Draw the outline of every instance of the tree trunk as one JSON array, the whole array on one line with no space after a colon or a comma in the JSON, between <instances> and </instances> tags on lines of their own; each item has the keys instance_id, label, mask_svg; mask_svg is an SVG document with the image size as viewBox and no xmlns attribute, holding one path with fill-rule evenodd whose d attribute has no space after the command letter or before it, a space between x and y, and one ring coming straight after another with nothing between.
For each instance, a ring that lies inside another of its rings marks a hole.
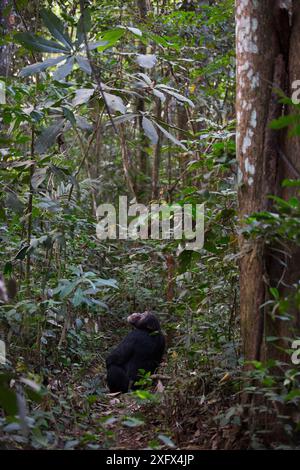
<instances>
[{"instance_id":1,"label":"tree trunk","mask_svg":"<svg viewBox=\"0 0 300 470\"><path fill-rule=\"evenodd\" d=\"M184 106L178 106L177 111L177 125L180 130L178 132L178 140L182 140L186 139L186 132L184 131L188 131L188 117L186 109ZM186 170L189 159L188 153L184 152L181 152L179 161L180 173L182 176L182 182L183 184L187 184L187 179Z\"/></svg>"},{"instance_id":2,"label":"tree trunk","mask_svg":"<svg viewBox=\"0 0 300 470\"><path fill-rule=\"evenodd\" d=\"M239 214L242 219L253 212L270 209L270 203L266 196L270 194L276 194L286 198L290 196L290 192L281 190L281 183L284 178L294 178L289 162L295 167L296 171L300 170L299 152L300 148L299 138L288 139L288 131L281 132L270 130L269 123L284 113L290 113L279 102L275 90L279 88L289 95L291 82L300 76L300 63L298 50L300 45L300 5L298 1L267 0L261 1L236 0L237 50L237 156L239 164ZM247 241L241 236L240 286L241 324L244 354L246 360L262 360L275 355L264 339L266 332L276 329L278 337L284 337L286 328L281 326L283 322L273 321L265 310L260 307L268 298L269 286L278 286L282 292L287 288L277 282L282 276L282 268L278 262L271 258L262 242L255 240ZM290 284L300 276L300 258L298 250L288 265L284 282Z\"/></svg>"},{"instance_id":3,"label":"tree trunk","mask_svg":"<svg viewBox=\"0 0 300 470\"><path fill-rule=\"evenodd\" d=\"M145 111L145 102L143 98L137 98L137 112L140 113L140 117L138 118L139 130L139 144L138 155L139 169L140 173L139 177L141 181L138 185L139 187L138 191L140 198L138 199L144 199L145 180L147 177L149 169L148 155L146 150L148 145L148 142L144 133L142 125L142 115ZM141 23L144 23L147 17L148 12L150 8L149 0L137 0L137 4ZM147 47L142 42L139 47L139 54L147 54ZM144 72L143 68L141 71Z\"/></svg>"},{"instance_id":4,"label":"tree trunk","mask_svg":"<svg viewBox=\"0 0 300 470\"><path fill-rule=\"evenodd\" d=\"M0 0L0 35L3 36L11 29L14 24L14 16L13 11L6 11L6 9L9 5L9 0ZM11 67L11 61L13 46L12 44L5 44L0 47L0 76L5 77L9 76L9 72Z\"/></svg>"},{"instance_id":5,"label":"tree trunk","mask_svg":"<svg viewBox=\"0 0 300 470\"><path fill-rule=\"evenodd\" d=\"M161 155L161 151L162 137L161 132L162 131L158 130L158 140L156 145L155 145L153 158L152 177L152 199L157 199L159 194L159 175ZM161 103L160 99L157 99L156 110L156 115L157 119L161 119Z\"/></svg>"}]
</instances>

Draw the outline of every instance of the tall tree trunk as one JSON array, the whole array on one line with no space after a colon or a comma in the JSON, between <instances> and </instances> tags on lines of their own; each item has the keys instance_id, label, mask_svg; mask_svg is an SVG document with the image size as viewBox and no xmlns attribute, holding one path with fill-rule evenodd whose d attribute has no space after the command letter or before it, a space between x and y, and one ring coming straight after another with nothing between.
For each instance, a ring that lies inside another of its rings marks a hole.
<instances>
[{"instance_id":1,"label":"tall tree trunk","mask_svg":"<svg viewBox=\"0 0 300 470\"><path fill-rule=\"evenodd\" d=\"M155 145L153 158L152 177L152 199L157 199L159 194L159 175L161 156L162 135L160 130L158 130L158 140L156 145ZM160 99L157 98L156 111L156 115L157 119L161 119L161 116L162 108Z\"/></svg>"},{"instance_id":2,"label":"tall tree trunk","mask_svg":"<svg viewBox=\"0 0 300 470\"><path fill-rule=\"evenodd\" d=\"M177 125L180 130L178 132L178 136L179 140L183 140L186 139L186 132L184 131L188 131L188 117L186 109L184 106L178 106L177 111ZM186 170L189 159L188 153L184 152L185 153L181 152L179 161L180 173L182 176L182 182L183 184L187 184L187 179Z\"/></svg>"},{"instance_id":3,"label":"tall tree trunk","mask_svg":"<svg viewBox=\"0 0 300 470\"><path fill-rule=\"evenodd\" d=\"M145 185L145 181L144 181L148 174L149 168L148 155L146 151L148 144L147 140L144 133L142 125L142 115L145 111L145 102L143 98L138 98L136 108L140 115L138 120L139 126L139 138L138 161L140 174L139 177L141 180L140 188L138 188L138 192L142 199L144 199L143 196ZM139 15L141 23L144 23L147 17L148 12L150 8L149 0L137 0L137 6L139 11ZM147 47L142 42L139 48L139 54L147 54Z\"/></svg>"},{"instance_id":4,"label":"tall tree trunk","mask_svg":"<svg viewBox=\"0 0 300 470\"><path fill-rule=\"evenodd\" d=\"M11 29L14 24L14 15L13 11L6 10L10 4L9 0L0 0L0 36L4 36ZM11 67L11 61L13 46L12 44L5 44L0 46L0 76L5 77L9 76L9 71Z\"/></svg>"},{"instance_id":5,"label":"tall tree trunk","mask_svg":"<svg viewBox=\"0 0 300 470\"><path fill-rule=\"evenodd\" d=\"M270 129L269 122L288 111L279 102L274 89L279 88L289 94L291 82L300 76L300 63L298 51L300 44L300 5L298 1L267 0L261 1L236 0L237 52L237 156L239 164L239 212L241 219L253 212L270 209L267 194L278 194L284 197L289 197L289 191L281 191L281 181L287 177L296 177L291 172L289 162L293 163L296 171L300 170L299 147L299 137L292 140L287 137L288 132L279 133ZM270 257L263 243L255 240L248 241L240 236L241 257L240 266L240 283L241 325L245 360L258 360L270 357L272 351L263 338L271 328L276 330L279 337L283 337L285 328L280 321L274 322L260 306L267 300L269 287L274 285L282 275L282 267ZM290 284L300 276L300 252L296 252L293 259L288 264L285 279ZM285 290L281 281L280 290Z\"/></svg>"}]
</instances>

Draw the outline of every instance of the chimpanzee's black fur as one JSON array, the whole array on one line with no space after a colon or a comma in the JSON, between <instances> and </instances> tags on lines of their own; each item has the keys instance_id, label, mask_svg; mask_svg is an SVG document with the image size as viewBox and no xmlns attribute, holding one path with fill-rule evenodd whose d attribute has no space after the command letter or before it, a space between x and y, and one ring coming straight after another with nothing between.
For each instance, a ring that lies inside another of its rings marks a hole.
<instances>
[{"instance_id":1,"label":"chimpanzee's black fur","mask_svg":"<svg viewBox=\"0 0 300 470\"><path fill-rule=\"evenodd\" d=\"M138 378L138 370L142 369L152 374L159 365L165 350L165 339L161 331L159 322L156 316L148 311L143 313L134 313L128 317L127 321L135 327L110 354L106 359L107 373L107 381L110 392L121 392L125 393L130 389L135 389L134 385Z\"/></svg>"}]
</instances>

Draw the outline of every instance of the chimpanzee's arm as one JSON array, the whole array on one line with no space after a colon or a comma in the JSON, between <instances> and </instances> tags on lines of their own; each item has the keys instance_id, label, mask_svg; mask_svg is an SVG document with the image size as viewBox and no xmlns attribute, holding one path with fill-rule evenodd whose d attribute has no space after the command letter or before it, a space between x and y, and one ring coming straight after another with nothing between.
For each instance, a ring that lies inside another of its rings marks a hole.
<instances>
[{"instance_id":1,"label":"chimpanzee's arm","mask_svg":"<svg viewBox=\"0 0 300 470\"><path fill-rule=\"evenodd\" d=\"M113 364L116 365L121 365L127 363L134 353L135 349L135 344L136 340L135 335L135 331L130 332L122 341L109 355L106 360L106 364L108 367Z\"/></svg>"}]
</instances>

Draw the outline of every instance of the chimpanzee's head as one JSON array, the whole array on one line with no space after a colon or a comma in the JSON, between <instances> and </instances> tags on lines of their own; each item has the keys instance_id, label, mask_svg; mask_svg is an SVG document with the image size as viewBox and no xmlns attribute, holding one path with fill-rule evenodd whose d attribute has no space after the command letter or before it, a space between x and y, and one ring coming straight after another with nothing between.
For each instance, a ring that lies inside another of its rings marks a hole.
<instances>
[{"instance_id":1,"label":"chimpanzee's head","mask_svg":"<svg viewBox=\"0 0 300 470\"><path fill-rule=\"evenodd\" d=\"M160 330L160 325L159 321L156 316L152 313L148 311L146 311L142 313L133 313L129 315L127 319L128 323L139 329L146 330L152 332Z\"/></svg>"}]
</instances>

